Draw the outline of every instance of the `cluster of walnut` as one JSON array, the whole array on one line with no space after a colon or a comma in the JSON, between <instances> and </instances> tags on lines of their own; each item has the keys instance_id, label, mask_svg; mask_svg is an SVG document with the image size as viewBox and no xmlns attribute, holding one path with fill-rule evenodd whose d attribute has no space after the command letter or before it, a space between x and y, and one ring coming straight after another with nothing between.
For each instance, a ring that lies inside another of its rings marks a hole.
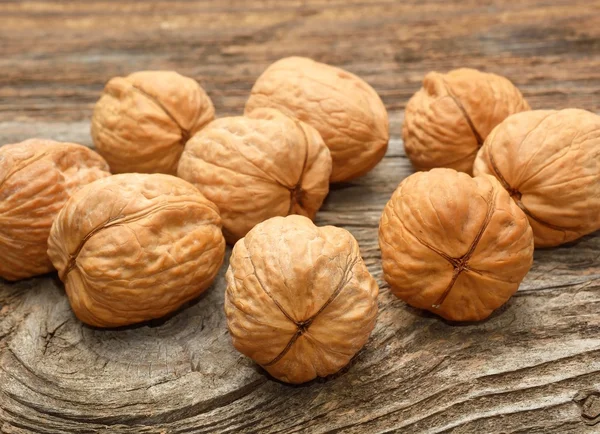
<instances>
[{"instance_id":1,"label":"cluster of walnut","mask_svg":"<svg viewBox=\"0 0 600 434\"><path fill-rule=\"evenodd\" d=\"M367 83L344 70L303 58L289 57L274 63L256 80L243 115L216 119L211 99L195 80L168 71L145 71L110 80L94 110L91 132L98 153L80 145L37 139L0 147L0 277L13 281L57 269L76 317L96 327L118 327L164 316L208 289L224 261L226 242L234 245L226 275L225 314L234 346L283 382L299 383L338 372L364 345L376 324L378 287L361 257L358 244L349 232L335 227L316 227L312 221L329 191L330 182L346 181L367 173L383 158L389 139L388 116L381 99ZM600 116L582 110L532 111L517 88L504 77L461 68L446 74L430 73L407 106L403 130L406 153L419 171L402 181L384 208L379 227L383 272L392 292L413 306L430 310L451 321L483 320L512 296L532 265L534 247L556 246L600 229Z\"/></svg>"},{"instance_id":2,"label":"cluster of walnut","mask_svg":"<svg viewBox=\"0 0 600 434\"><path fill-rule=\"evenodd\" d=\"M484 319L505 302L515 291L532 264L534 247L548 247L563 244L600 229L600 116L580 109L550 110L531 110L518 89L505 78L469 69L458 69L447 74L431 73L425 77L422 88L410 100L406 109L403 132L405 150L416 169L431 171L413 174L401 183L386 206L380 222L379 238L385 280L390 284L392 292L413 306L432 311L450 320L463 321Z\"/></svg>"},{"instance_id":3,"label":"cluster of walnut","mask_svg":"<svg viewBox=\"0 0 600 434\"><path fill-rule=\"evenodd\" d=\"M95 327L118 327L165 316L210 287L224 260L226 242L235 243L227 275L226 315L235 346L280 380L297 383L339 371L366 342L376 320L378 286L362 261L356 240L344 229L316 226L311 222L329 192L329 183L349 180L370 171L383 157L389 140L388 114L379 96L367 83L349 72L304 58L293 57L277 61L258 78L242 116L217 118L210 98L195 80L170 71L146 71L111 79L95 107L90 130L97 153L80 145L36 139L0 148L0 256L0 277L13 281L57 269L74 312L80 320Z\"/></svg>"}]
</instances>

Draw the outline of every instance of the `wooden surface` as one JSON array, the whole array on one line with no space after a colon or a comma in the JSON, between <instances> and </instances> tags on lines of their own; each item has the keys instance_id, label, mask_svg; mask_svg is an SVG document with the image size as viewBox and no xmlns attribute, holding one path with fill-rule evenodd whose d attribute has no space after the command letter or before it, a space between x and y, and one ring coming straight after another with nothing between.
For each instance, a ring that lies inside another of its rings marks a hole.
<instances>
[{"instance_id":1,"label":"wooden surface","mask_svg":"<svg viewBox=\"0 0 600 434\"><path fill-rule=\"evenodd\" d=\"M0 144L38 136L90 144L89 121L94 103L108 78L143 69L173 69L200 80L213 99L218 115L240 114L254 79L274 60L293 53L344 67L368 80L381 95L391 115L392 139L387 157L368 176L333 188L316 222L346 227L358 238L364 258L381 285L379 321L369 343L340 375L295 387L276 382L231 347L222 309L225 265L215 285L196 302L167 319L119 330L98 330L84 326L73 317L62 287L55 275L13 283L0 282L0 431L7 433L224 433L228 432L471 433L599 433L600 412L600 233L593 234L569 245L535 252L535 264L516 295L488 320L478 324L454 325L413 309L391 295L382 280L377 243L377 224L382 209L398 182L412 172L399 139L404 106L426 72L468 66L504 74L514 81L534 108L579 107L600 112L600 1L523 0L519 1L271 1L137 2L123 0L98 2L0 2Z\"/></svg>"}]
</instances>

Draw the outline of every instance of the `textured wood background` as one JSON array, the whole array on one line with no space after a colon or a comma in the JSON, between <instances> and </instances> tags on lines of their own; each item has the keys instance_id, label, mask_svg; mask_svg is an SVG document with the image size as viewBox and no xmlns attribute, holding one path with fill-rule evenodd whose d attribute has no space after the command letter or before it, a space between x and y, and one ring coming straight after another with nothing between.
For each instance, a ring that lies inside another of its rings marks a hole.
<instances>
[{"instance_id":1,"label":"textured wood background","mask_svg":"<svg viewBox=\"0 0 600 434\"><path fill-rule=\"evenodd\" d=\"M56 275L12 283L0 282L0 431L7 433L96 433L321 432L598 433L600 417L600 233L556 249L535 251L535 264L517 294L488 320L478 324L454 325L410 308L390 295L381 277L376 234L381 210L399 181L412 172L399 136L404 106L426 72L468 66L506 75L516 83L534 108L578 107L600 112L600 1L409 1L217 1L0 2L0 145L38 136L90 144L89 120L94 102L110 77L144 69L173 69L200 80L214 101L219 116L240 114L254 80L270 62L293 53L338 65L364 77L381 95L391 115L392 139L388 155L372 173L356 181L334 187L317 219L319 224L335 224L349 229L358 239L369 268L382 286L378 324L368 344L341 374L298 387L275 382L231 346L222 309L225 265L216 283L204 296L168 319L119 330L95 330L75 321Z\"/></svg>"}]
</instances>

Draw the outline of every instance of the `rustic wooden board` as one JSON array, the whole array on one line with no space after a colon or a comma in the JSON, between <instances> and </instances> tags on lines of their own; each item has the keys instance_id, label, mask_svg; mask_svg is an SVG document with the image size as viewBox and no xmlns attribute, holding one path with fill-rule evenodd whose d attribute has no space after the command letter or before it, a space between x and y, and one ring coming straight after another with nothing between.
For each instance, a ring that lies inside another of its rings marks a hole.
<instances>
[{"instance_id":1,"label":"rustic wooden board","mask_svg":"<svg viewBox=\"0 0 600 434\"><path fill-rule=\"evenodd\" d=\"M562 108L574 106L600 112L600 1L351 1L347 0L271 1L138 2L121 0L89 2L0 2L0 145L38 136L90 144L89 120L94 103L108 78L143 69L173 69L202 81L221 115L239 114L255 78L271 61L294 53L341 66L366 78L382 96L391 114L392 140L388 155L373 172L354 182L334 186L316 222L347 227L359 240L364 258L381 285L379 322L368 344L342 373L298 387L278 383L231 347L223 312L224 266L215 285L197 301L168 318L140 326L106 331L84 326L73 317L60 282L54 275L14 283L0 282L0 431L8 433L97 433L321 432L598 433L600 417L600 233L559 248L535 251L535 264L515 297L489 319L478 324L454 325L413 309L391 296L381 277L376 234L380 211L399 181L412 172L399 138L404 106L426 72L469 66L503 74L514 80L534 108Z\"/></svg>"}]
</instances>

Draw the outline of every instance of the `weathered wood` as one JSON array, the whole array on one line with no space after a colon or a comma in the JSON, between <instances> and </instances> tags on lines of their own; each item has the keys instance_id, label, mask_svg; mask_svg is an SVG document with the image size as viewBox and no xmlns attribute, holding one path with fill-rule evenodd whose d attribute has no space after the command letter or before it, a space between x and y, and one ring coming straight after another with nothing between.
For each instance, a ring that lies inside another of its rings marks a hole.
<instances>
[{"instance_id":1,"label":"weathered wood","mask_svg":"<svg viewBox=\"0 0 600 434\"><path fill-rule=\"evenodd\" d=\"M377 326L368 344L342 373L298 387L278 383L231 347L222 310L225 265L215 285L198 300L168 318L140 326L114 330L98 330L82 325L73 317L60 282L54 275L14 283L0 282L0 431L8 433L97 433L327 432L598 433L600 417L600 234L593 234L563 247L536 251L534 266L516 295L486 322L455 325L409 307L390 294L381 277L376 229L382 208L399 181L412 172L399 141L403 107L427 71L469 66L508 75L521 89L534 108L560 108L575 106L600 112L600 1L492 1L420 2L323 0L289 1L136 2L122 0L97 2L0 2L0 144L37 136L90 144L89 116L103 84L112 76L142 69L174 69L201 81L213 99L219 115L239 114L254 80L269 63L288 54L306 55L347 68L369 80L382 96L391 114L393 140L385 160L372 172L359 180L334 186L316 222L347 227L357 238L370 269L382 286Z\"/></svg>"}]
</instances>

